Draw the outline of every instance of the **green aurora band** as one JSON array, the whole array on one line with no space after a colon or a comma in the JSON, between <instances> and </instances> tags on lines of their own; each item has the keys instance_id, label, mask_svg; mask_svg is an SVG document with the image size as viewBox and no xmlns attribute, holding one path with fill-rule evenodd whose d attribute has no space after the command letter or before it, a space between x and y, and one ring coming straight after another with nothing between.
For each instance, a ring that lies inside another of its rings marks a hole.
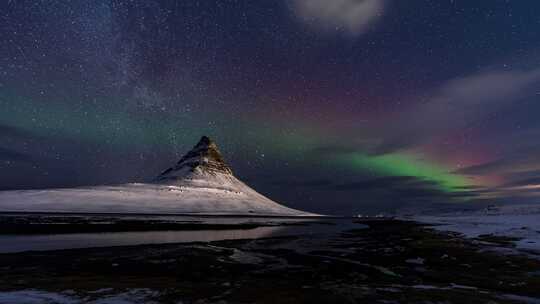
<instances>
[{"instance_id":1,"label":"green aurora band","mask_svg":"<svg viewBox=\"0 0 540 304\"><path fill-rule=\"evenodd\" d=\"M406 153L395 153L375 156L371 156L359 153L350 153L339 156L340 161L345 165L352 166L364 170L372 170L379 175L386 176L408 176L436 183L440 189L449 192L453 192L463 188L470 184L469 180L465 177L460 175L448 173L448 169L434 163L416 159L414 156Z\"/></svg>"},{"instance_id":2,"label":"green aurora band","mask_svg":"<svg viewBox=\"0 0 540 304\"><path fill-rule=\"evenodd\" d=\"M107 111L88 106L74 106L66 102L36 102L20 96L8 96L4 94L0 99L0 124L21 129L40 136L49 136L53 135L62 139L74 139L89 143L111 145L119 149L143 149L147 147L164 146L177 150L183 141L191 141L204 133L223 139L228 133L241 137L241 145L249 150L259 146L264 147L265 154L284 160L293 157L309 165L328 166L337 164L346 169L373 173L378 176L406 176L432 182L445 192L455 192L472 183L464 176L450 173L448 168L436 163L420 159L409 153L396 153L381 155L371 155L358 152L337 152L327 156L329 162L322 162L321 157L312 152L317 148L338 140L338 136L330 138L327 131L323 136L310 126L295 126L293 131L288 130L291 126L247 119L239 120L235 129L215 128L228 118L225 113L209 112L202 113L204 121L212 120L216 126L212 127L194 118L199 117L195 114L170 113L165 117L154 118L150 115L134 115L117 106L108 106Z\"/></svg>"}]
</instances>

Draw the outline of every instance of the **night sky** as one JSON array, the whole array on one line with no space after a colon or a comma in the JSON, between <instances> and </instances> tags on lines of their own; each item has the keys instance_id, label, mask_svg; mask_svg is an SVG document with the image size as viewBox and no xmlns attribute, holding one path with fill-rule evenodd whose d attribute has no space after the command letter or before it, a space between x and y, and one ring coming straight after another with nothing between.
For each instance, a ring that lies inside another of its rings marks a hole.
<instances>
[{"instance_id":1,"label":"night sky","mask_svg":"<svg viewBox=\"0 0 540 304\"><path fill-rule=\"evenodd\" d=\"M272 199L295 208L335 214L385 212L406 208L461 206L481 206L494 203L536 202L540 194L540 1L472 0L323 0L221 1L25 0L3 0L0 6L0 189L24 189L148 181L173 164L205 134L215 140L238 177Z\"/></svg>"}]
</instances>

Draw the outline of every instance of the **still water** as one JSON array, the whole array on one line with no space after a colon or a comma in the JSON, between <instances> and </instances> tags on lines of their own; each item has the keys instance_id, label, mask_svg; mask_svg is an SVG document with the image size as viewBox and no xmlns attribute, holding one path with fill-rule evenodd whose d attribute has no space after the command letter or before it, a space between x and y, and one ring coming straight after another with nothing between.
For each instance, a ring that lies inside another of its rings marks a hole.
<instances>
[{"instance_id":1,"label":"still water","mask_svg":"<svg viewBox=\"0 0 540 304\"><path fill-rule=\"evenodd\" d=\"M251 239L280 236L305 235L318 235L323 236L327 234L336 233L350 229L364 228L368 226L353 223L351 219L319 219L313 220L285 218L281 219L273 218L242 218L220 217L182 217L176 216L167 220L182 222L192 222L213 224L218 223L271 223L277 225L287 223L301 223L302 225L268 226L251 229L205 230L165 231L108 232L93 233L55 234L31 235L0 235L0 253L9 253L33 250L37 251L80 248L119 246L149 244L182 243L193 242L205 242L222 240Z\"/></svg>"}]
</instances>

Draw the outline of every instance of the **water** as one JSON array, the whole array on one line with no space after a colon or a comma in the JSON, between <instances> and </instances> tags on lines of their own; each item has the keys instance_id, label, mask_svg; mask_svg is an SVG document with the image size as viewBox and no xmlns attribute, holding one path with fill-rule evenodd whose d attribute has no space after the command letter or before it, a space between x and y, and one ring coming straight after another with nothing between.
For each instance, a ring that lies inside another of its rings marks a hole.
<instances>
[{"instance_id":1,"label":"water","mask_svg":"<svg viewBox=\"0 0 540 304\"><path fill-rule=\"evenodd\" d=\"M246 223L300 223L304 225L259 227L251 229L207 230L163 231L111 232L62 234L26 235L0 235L0 253L12 253L32 250L36 251L66 249L133 245L200 242L205 242L222 240L251 239L280 236L303 235L309 234L314 235L322 235L330 233L336 233L349 229L366 227L365 225L355 224L349 219L318 219L314 220L283 218L243 218L221 217L186 217L176 216L165 219L170 221L187 222L195 222L212 224L219 223L231 224ZM147 221L150 217L144 217ZM155 216L149 219L156 219Z\"/></svg>"}]
</instances>

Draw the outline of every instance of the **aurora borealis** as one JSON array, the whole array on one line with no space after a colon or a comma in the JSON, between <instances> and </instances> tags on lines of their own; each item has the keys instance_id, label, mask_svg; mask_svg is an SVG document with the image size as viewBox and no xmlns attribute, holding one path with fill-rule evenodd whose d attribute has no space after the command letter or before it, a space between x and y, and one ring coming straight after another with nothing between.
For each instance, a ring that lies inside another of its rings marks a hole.
<instances>
[{"instance_id":1,"label":"aurora borealis","mask_svg":"<svg viewBox=\"0 0 540 304\"><path fill-rule=\"evenodd\" d=\"M0 189L48 188L148 180L173 163L204 134L215 139L237 175L259 191L292 207L326 213L356 213L390 211L401 208L449 203L470 205L497 202L535 201L540 183L540 103L540 3L498 0L467 1L317 0L235 1L22 1L4 1L0 6L1 33L0 42Z\"/></svg>"}]
</instances>

